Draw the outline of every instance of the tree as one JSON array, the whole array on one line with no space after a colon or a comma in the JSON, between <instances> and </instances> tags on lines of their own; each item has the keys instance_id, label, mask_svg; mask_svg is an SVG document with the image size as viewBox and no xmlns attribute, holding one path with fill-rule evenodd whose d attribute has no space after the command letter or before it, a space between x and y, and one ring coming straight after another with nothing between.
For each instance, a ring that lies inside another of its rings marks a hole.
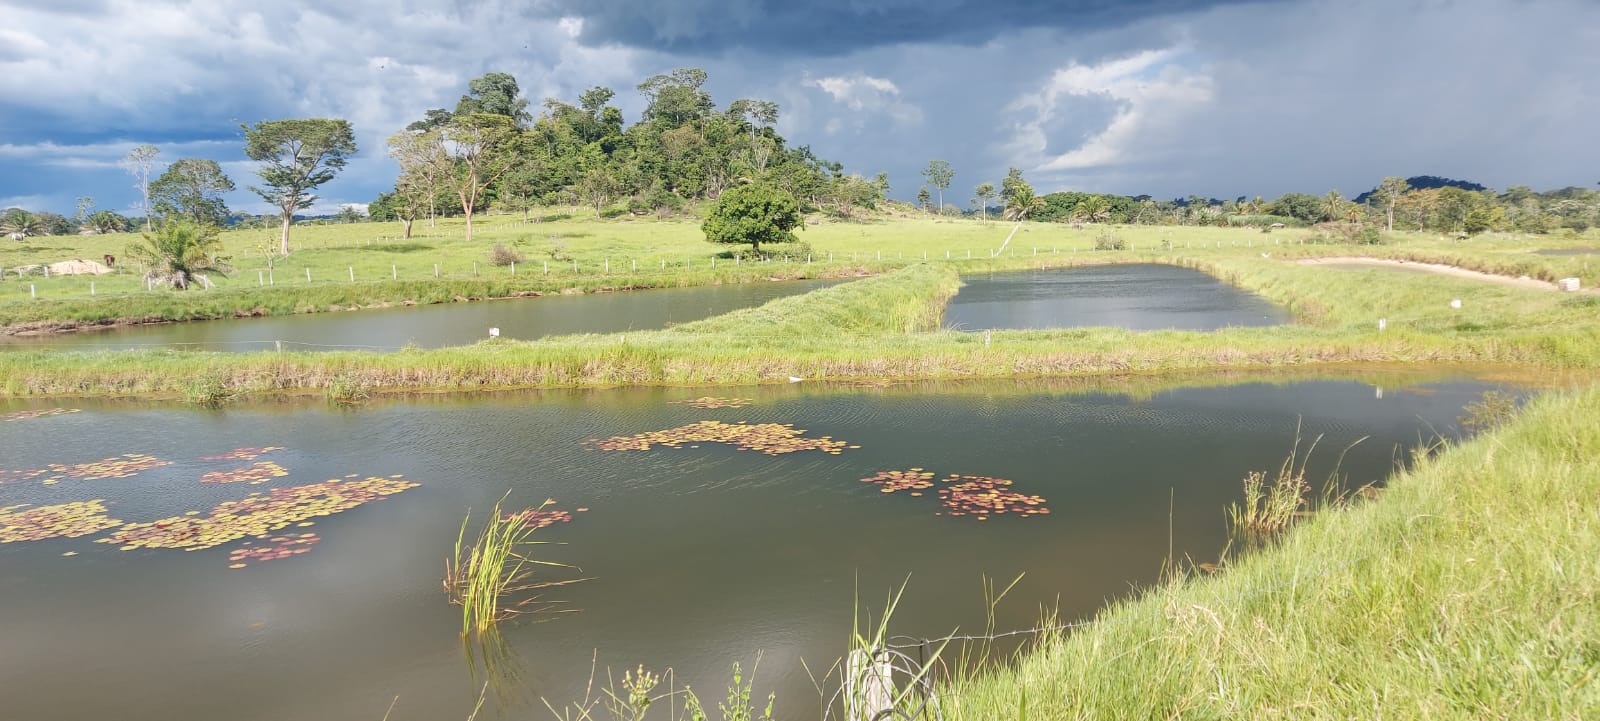
<instances>
[{"instance_id":1,"label":"tree","mask_svg":"<svg viewBox=\"0 0 1600 721\"><path fill-rule=\"evenodd\" d=\"M708 241L732 244L750 243L754 252L759 252L761 243L793 242L798 239L791 231L800 225L799 205L792 196L770 185L758 183L736 186L723 193L702 225Z\"/></svg>"},{"instance_id":2,"label":"tree","mask_svg":"<svg viewBox=\"0 0 1600 721\"><path fill-rule=\"evenodd\" d=\"M235 190L234 184L213 159L184 158L176 161L150 186L154 210L164 216L184 216L198 223L220 227L226 225L229 213L221 194Z\"/></svg>"},{"instance_id":3,"label":"tree","mask_svg":"<svg viewBox=\"0 0 1600 721\"><path fill-rule=\"evenodd\" d=\"M1082 199L1074 208L1074 215L1090 223L1095 223L1105 220L1110 214L1110 201L1102 195L1091 195Z\"/></svg>"},{"instance_id":4,"label":"tree","mask_svg":"<svg viewBox=\"0 0 1600 721\"><path fill-rule=\"evenodd\" d=\"M442 128L417 131L409 129L387 139L389 154L401 168L401 174L396 183L397 192L406 195L405 204L427 210L431 228L436 218L439 190L454 171L454 165L444 146ZM406 237L410 238L410 223L406 222ZM412 220L419 216L413 215Z\"/></svg>"},{"instance_id":5,"label":"tree","mask_svg":"<svg viewBox=\"0 0 1600 721\"><path fill-rule=\"evenodd\" d=\"M1393 232L1395 208L1399 200L1409 189L1409 185L1404 179L1397 177L1385 177L1380 183L1374 194L1374 198L1384 210L1386 218L1386 231Z\"/></svg>"},{"instance_id":6,"label":"tree","mask_svg":"<svg viewBox=\"0 0 1600 721\"><path fill-rule=\"evenodd\" d=\"M21 208L12 207L0 214L0 233L19 241L27 237L43 235L47 233L45 222L38 214L31 213Z\"/></svg>"},{"instance_id":7,"label":"tree","mask_svg":"<svg viewBox=\"0 0 1600 721\"><path fill-rule=\"evenodd\" d=\"M615 177L604 168L593 168L584 174L577 185L576 190L580 197L587 203L594 208L597 216L616 199L621 188Z\"/></svg>"},{"instance_id":8,"label":"tree","mask_svg":"<svg viewBox=\"0 0 1600 721\"><path fill-rule=\"evenodd\" d=\"M1035 195L1032 186L1024 180L1019 169L1010 168L1007 178L1003 182L1003 195L1009 196L1003 216L1009 219L1013 219L1017 222L999 249L1002 253L1022 224L1029 212L1045 207L1045 201Z\"/></svg>"},{"instance_id":9,"label":"tree","mask_svg":"<svg viewBox=\"0 0 1600 721\"><path fill-rule=\"evenodd\" d=\"M265 187L250 186L250 190L281 210L280 254L289 255L289 235L295 211L311 207L318 198L311 191L331 180L357 150L350 122L342 119L313 118L262 121L253 126L242 126L246 134L246 156L264 164L257 172Z\"/></svg>"},{"instance_id":10,"label":"tree","mask_svg":"<svg viewBox=\"0 0 1600 721\"><path fill-rule=\"evenodd\" d=\"M920 174L937 190L940 211L943 210L942 192L949 187L953 179L955 172L949 163L943 160L932 160Z\"/></svg>"},{"instance_id":11,"label":"tree","mask_svg":"<svg viewBox=\"0 0 1600 721\"><path fill-rule=\"evenodd\" d=\"M111 234L125 231L129 226L128 221L113 211L107 210L102 210L89 213L80 224L80 233L89 234Z\"/></svg>"},{"instance_id":12,"label":"tree","mask_svg":"<svg viewBox=\"0 0 1600 721\"><path fill-rule=\"evenodd\" d=\"M133 148L120 164L135 178L135 188L140 191L141 202L140 209L145 218L146 231L151 230L151 209L150 176L160 152L155 145L143 144Z\"/></svg>"},{"instance_id":13,"label":"tree","mask_svg":"<svg viewBox=\"0 0 1600 721\"><path fill-rule=\"evenodd\" d=\"M144 233L141 240L128 244L124 256L149 266L144 278L147 282L171 285L180 290L187 290L194 282L208 288L213 285L206 273L225 275L230 269L226 257L220 255L222 244L214 227L196 223L184 218L163 224L157 231Z\"/></svg>"},{"instance_id":14,"label":"tree","mask_svg":"<svg viewBox=\"0 0 1600 721\"><path fill-rule=\"evenodd\" d=\"M930 211L932 206L932 195L926 186L922 186L917 193L916 200L918 208L926 212Z\"/></svg>"},{"instance_id":15,"label":"tree","mask_svg":"<svg viewBox=\"0 0 1600 721\"><path fill-rule=\"evenodd\" d=\"M990 201L996 197L996 189L994 184L987 181L978 185L974 191L974 201L979 207L983 220L987 221L987 209Z\"/></svg>"},{"instance_id":16,"label":"tree","mask_svg":"<svg viewBox=\"0 0 1600 721\"><path fill-rule=\"evenodd\" d=\"M517 81L510 73L493 72L469 81L469 92L461 97L453 114L457 117L474 114L498 115L510 118L519 128L533 117L527 112L528 100L519 97L520 91Z\"/></svg>"},{"instance_id":17,"label":"tree","mask_svg":"<svg viewBox=\"0 0 1600 721\"><path fill-rule=\"evenodd\" d=\"M1324 207L1322 212L1325 220L1332 222L1340 220L1344 215L1345 201L1339 190L1330 190L1323 198Z\"/></svg>"},{"instance_id":18,"label":"tree","mask_svg":"<svg viewBox=\"0 0 1600 721\"><path fill-rule=\"evenodd\" d=\"M523 136L510 116L486 113L473 113L464 115L459 114L441 130L446 151L455 159L455 173L453 187L466 217L465 239L470 241L472 237L474 213L489 186L514 167L523 149Z\"/></svg>"}]
</instances>

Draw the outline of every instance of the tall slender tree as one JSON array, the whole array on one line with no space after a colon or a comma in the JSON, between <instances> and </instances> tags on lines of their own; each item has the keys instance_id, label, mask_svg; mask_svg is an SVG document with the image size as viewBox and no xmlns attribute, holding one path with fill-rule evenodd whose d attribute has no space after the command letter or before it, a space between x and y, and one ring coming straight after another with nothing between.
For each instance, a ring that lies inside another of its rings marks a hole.
<instances>
[{"instance_id":1,"label":"tall slender tree","mask_svg":"<svg viewBox=\"0 0 1600 721\"><path fill-rule=\"evenodd\" d=\"M161 152L155 145L143 144L133 148L130 152L119 164L136 179L134 187L140 192L141 203L140 209L145 219L145 230L152 230L151 217L150 176Z\"/></svg>"},{"instance_id":2,"label":"tall slender tree","mask_svg":"<svg viewBox=\"0 0 1600 721\"><path fill-rule=\"evenodd\" d=\"M929 164L921 173L931 186L937 190L939 208L942 214L943 208L942 192L949 187L953 179L955 172L950 164L943 160L931 160Z\"/></svg>"},{"instance_id":3,"label":"tall slender tree","mask_svg":"<svg viewBox=\"0 0 1600 721\"><path fill-rule=\"evenodd\" d=\"M474 209L480 204L488 187L515 166L524 149L524 137L511 117L497 114L471 113L464 115L458 115L442 129L445 148L455 160L454 188L466 219L465 238L470 241L472 237Z\"/></svg>"},{"instance_id":4,"label":"tall slender tree","mask_svg":"<svg viewBox=\"0 0 1600 721\"><path fill-rule=\"evenodd\" d=\"M974 199L980 210L983 220L987 221L987 209L991 200L995 198L997 192L994 183L986 181L980 184L975 188L974 195Z\"/></svg>"},{"instance_id":5,"label":"tall slender tree","mask_svg":"<svg viewBox=\"0 0 1600 721\"><path fill-rule=\"evenodd\" d=\"M358 152L351 124L343 119L312 118L263 121L253 126L245 125L247 156L263 164L257 173L263 182L263 187L249 186L251 190L281 210L280 254L289 255L289 237L295 211L311 207L318 198L311 192L332 179L345 165L349 156Z\"/></svg>"}]
</instances>

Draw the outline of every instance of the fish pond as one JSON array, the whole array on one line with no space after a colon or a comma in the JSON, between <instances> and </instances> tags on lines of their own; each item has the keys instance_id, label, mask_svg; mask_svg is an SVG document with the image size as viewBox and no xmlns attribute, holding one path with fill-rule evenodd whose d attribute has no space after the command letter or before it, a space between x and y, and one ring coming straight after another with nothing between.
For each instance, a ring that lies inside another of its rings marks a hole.
<instances>
[{"instance_id":1,"label":"fish pond","mask_svg":"<svg viewBox=\"0 0 1600 721\"><path fill-rule=\"evenodd\" d=\"M1249 471L1277 469L1300 435L1313 482L1337 470L1353 486L1382 481L1415 445L1455 432L1461 410L1488 386L1446 379L1398 386L1383 381L1299 380L1107 393L1040 381L874 387L783 387L532 392L396 399L350 410L287 400L206 410L123 400L0 406L0 683L5 718L232 721L465 718L485 692L480 719L547 718L540 696L559 706L582 697L591 671L675 668L674 685L692 684L709 705L723 698L732 661L754 664L757 699L775 691L779 719L818 718L818 699L802 661L819 674L843 653L856 603L881 611L885 593L907 584L892 630L919 639L982 630L982 580L1023 577L998 610L999 629L1028 628L1045 604L1076 620L1154 580L1167 556L1213 562L1226 544L1225 511ZM542 591L547 611L508 622L489 657L460 638L461 610L448 604L440 579L467 510L475 530L501 498L507 510L533 509L539 557L573 566L538 569L549 580L589 579Z\"/></svg>"},{"instance_id":2,"label":"fish pond","mask_svg":"<svg viewBox=\"0 0 1600 721\"><path fill-rule=\"evenodd\" d=\"M383 309L198 322L121 326L99 330L39 336L0 336L0 350L51 348L83 350L167 347L214 351L309 350L398 350L407 346L430 348L470 344L488 337L489 328L500 328L500 337L529 340L552 335L650 330L710 317L836 284L839 280L796 280L515 299Z\"/></svg>"},{"instance_id":3,"label":"fish pond","mask_svg":"<svg viewBox=\"0 0 1600 721\"><path fill-rule=\"evenodd\" d=\"M1289 322L1291 314L1278 306L1199 271L1163 264L1119 264L1059 269L1048 269L963 276L964 286L948 304L944 319L945 327L964 330L1019 329L1108 326L1139 330L1169 329L1207 331L1232 326L1268 326Z\"/></svg>"}]
</instances>

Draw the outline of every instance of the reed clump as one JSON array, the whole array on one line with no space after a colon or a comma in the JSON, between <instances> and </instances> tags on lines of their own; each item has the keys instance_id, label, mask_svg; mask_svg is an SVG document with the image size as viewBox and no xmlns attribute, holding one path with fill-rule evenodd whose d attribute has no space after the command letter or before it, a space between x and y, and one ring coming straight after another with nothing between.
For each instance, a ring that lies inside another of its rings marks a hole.
<instances>
[{"instance_id":1,"label":"reed clump","mask_svg":"<svg viewBox=\"0 0 1600 721\"><path fill-rule=\"evenodd\" d=\"M452 555L447 559L443 587L451 603L462 607L462 634L488 632L501 622L529 613L564 611L558 603L543 601L535 591L575 583L585 579L545 580L535 573L540 568L574 568L566 564L535 558L531 553L533 547L549 543L531 539L538 527L529 521L531 514L504 514L498 501L475 539L468 545L467 531L471 520L470 512L463 520ZM536 509L541 511L552 502L547 501Z\"/></svg>"}]
</instances>

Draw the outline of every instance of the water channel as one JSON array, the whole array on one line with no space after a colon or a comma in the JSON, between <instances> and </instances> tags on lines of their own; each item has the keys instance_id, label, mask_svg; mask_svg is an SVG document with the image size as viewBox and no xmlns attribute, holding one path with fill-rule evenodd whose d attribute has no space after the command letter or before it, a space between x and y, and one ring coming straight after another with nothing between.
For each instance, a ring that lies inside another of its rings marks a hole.
<instances>
[{"instance_id":1,"label":"water channel","mask_svg":"<svg viewBox=\"0 0 1600 721\"><path fill-rule=\"evenodd\" d=\"M317 402L271 401L212 410L115 400L76 402L72 412L0 423L0 508L102 499L110 517L140 522L209 514L218 503L334 479L402 476L420 486L280 533L318 533L309 553L230 568L239 541L192 552L93 543L104 534L0 544L0 706L7 718L154 721L378 720L393 702L392 721L466 718L483 687L459 641L460 615L440 591L441 572L468 508L478 520L503 494L514 509L553 499L573 520L540 530L542 556L582 568L551 573L593 579L544 593L578 612L511 625L504 632L521 678L507 700L490 699L479 719L547 718L540 695L559 705L581 697L596 653L600 669L671 668L710 705L721 699L731 661L762 658L755 693L777 692L780 719L817 718L817 696L800 661L825 669L843 650L857 591L872 605L910 578L893 630L924 638L982 626L981 578L1026 575L1000 610L1000 628L1025 628L1045 603L1076 620L1155 578L1168 552L1201 561L1214 559L1225 544L1224 511L1248 471L1277 468L1300 434L1320 440L1309 477L1322 480L1346 448L1339 470L1354 485L1381 480L1418 443L1455 430L1457 417L1487 386L1458 378L1376 390L1373 382L1343 379L1159 389L1126 395L1035 381L853 388L809 386L528 392L393 400L345 411ZM837 455L812 450L769 456L709 441L641 451L607 451L584 441L675 428L706 420L785 424L847 443ZM859 478L908 469L1013 480L1015 490L1045 498L1050 515L951 516L936 494L886 493ZM200 483L205 473L249 466L271 461L286 473L250 483ZM707 394L750 399L744 407L708 409L682 403ZM110 461L140 462L126 453L171 462L117 478ZM282 447L247 458L200 459L250 447ZM48 406L12 402L1 413Z\"/></svg>"},{"instance_id":2,"label":"water channel","mask_svg":"<svg viewBox=\"0 0 1600 721\"><path fill-rule=\"evenodd\" d=\"M566 296L559 295L469 303L450 303L427 306L214 321L127 326L91 331L40 336L0 336L0 350L50 348L85 350L166 347L213 351L310 350L397 350L408 345L429 348L469 344L486 338L491 327L500 328L500 337L527 340L553 335L657 329L758 305L776 298L804 293L841 282L837 280L795 280Z\"/></svg>"},{"instance_id":3,"label":"water channel","mask_svg":"<svg viewBox=\"0 0 1600 721\"><path fill-rule=\"evenodd\" d=\"M1170 329L1208 331L1230 326L1262 326L1288 323L1289 313L1260 297L1232 287L1203 272L1164 264L1122 264L964 276L965 287L947 305L945 327L967 330L1056 328L1063 327L1112 326L1138 330Z\"/></svg>"}]
</instances>

